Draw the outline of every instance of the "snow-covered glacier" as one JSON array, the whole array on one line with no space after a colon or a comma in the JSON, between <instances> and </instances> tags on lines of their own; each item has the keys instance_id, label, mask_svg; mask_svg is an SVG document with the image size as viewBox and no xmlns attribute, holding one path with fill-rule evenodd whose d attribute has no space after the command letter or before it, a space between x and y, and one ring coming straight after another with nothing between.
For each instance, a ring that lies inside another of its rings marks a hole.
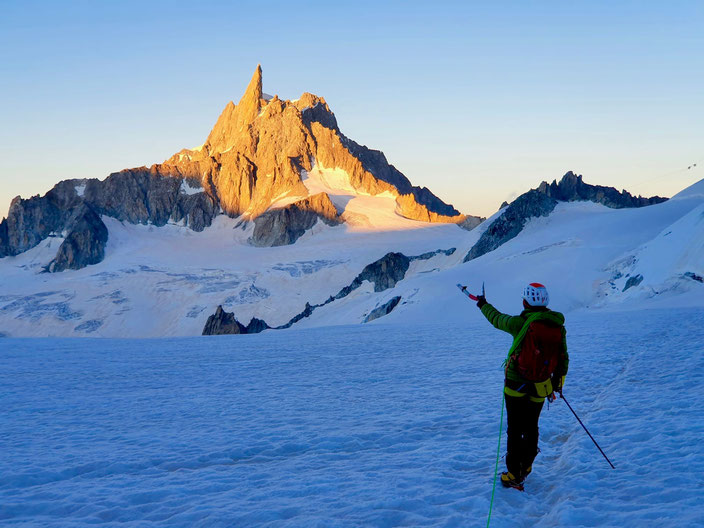
<instances>
[{"instance_id":1,"label":"snow-covered glacier","mask_svg":"<svg viewBox=\"0 0 704 528\"><path fill-rule=\"evenodd\" d=\"M0 348L0 390L5 411L0 417L0 523L4 526L267 526L272 527L347 526L485 526L491 494L502 401L502 362L511 338L491 328L473 304L462 297L462 324L377 324L306 329L254 335L146 340L84 339L3 339ZM692 391L703 368L704 309L687 308L610 313L604 311L567 316L571 361L565 394L617 468L612 471L561 400L543 410L540 451L524 493L497 488L491 526L698 526L704 522L704 490L699 484L704 467L701 444L704 427L699 401ZM505 308L519 310L519 301Z\"/></svg>"}]
</instances>

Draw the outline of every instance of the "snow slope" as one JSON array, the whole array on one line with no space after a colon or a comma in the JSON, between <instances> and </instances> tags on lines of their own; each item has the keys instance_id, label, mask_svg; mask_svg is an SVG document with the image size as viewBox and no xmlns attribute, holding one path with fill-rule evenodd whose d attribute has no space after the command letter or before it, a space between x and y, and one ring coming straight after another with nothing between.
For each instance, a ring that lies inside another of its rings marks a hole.
<instances>
[{"instance_id":1,"label":"snow slope","mask_svg":"<svg viewBox=\"0 0 704 528\"><path fill-rule=\"evenodd\" d=\"M0 384L5 412L0 415L0 520L1 526L147 526L222 527L485 526L491 492L501 407L502 362L511 338L491 328L472 304L462 297L462 324L346 326L215 338L145 340L5 339L0 347ZM704 525L704 458L701 445L704 427L699 398L692 392L693 374L704 370L702 351L703 308L612 313L603 312L574 314L567 322L571 361L565 394L618 469L611 470L561 401L542 411L540 452L524 493L497 488L492 521L494 527L572 526L637 527L687 527Z\"/></svg>"},{"instance_id":2,"label":"snow slope","mask_svg":"<svg viewBox=\"0 0 704 528\"><path fill-rule=\"evenodd\" d=\"M355 194L344 172L316 167L305 178L310 192L328 192L349 223L332 228L319 223L292 246L256 248L246 244L252 229L222 215L201 234L176 225L159 227L125 224L105 217L109 233L105 261L85 269L54 274L39 273L54 255L62 238L51 238L22 255L0 259L0 334L11 336L64 336L151 337L200 335L207 318L220 303L245 323L255 316L274 326L286 323L309 303L320 304L349 284L366 266L392 250L413 256L431 251L458 248L454 254L412 263L406 278L390 290L375 293L369 282L343 299L319 309L295 326L308 327L361 323L372 310L399 295L403 299L392 313L369 324L445 322L461 322L463 297L457 295L455 284L459 282L478 290L486 281L488 298L504 310L520 310L519 293L526 282L538 281L548 285L553 305L563 311L649 307L704 306L703 259L704 251L704 181L692 186L669 201L644 208L615 210L589 202L560 203L549 217L532 219L518 236L496 250L465 264L461 261L493 218L469 233L454 225L418 223L396 215L393 197ZM644 278L639 284L625 289L628 280L641 274Z\"/></svg>"},{"instance_id":3,"label":"snow slope","mask_svg":"<svg viewBox=\"0 0 704 528\"><path fill-rule=\"evenodd\" d=\"M293 245L274 248L257 248L246 244L252 228L242 230L236 221L220 215L211 227L200 233L175 225L160 227L127 224L108 218L103 218L110 232L104 261L94 266L55 274L40 273L52 258L63 239L52 237L26 253L0 260L0 333L15 336L60 336L143 337L200 335L207 318L219 303L243 320L256 316L274 325L284 323L305 307L306 302L318 303L347 286L366 265L394 249L410 255L448 248L467 232L454 225L413 222L417 228L400 231L371 232L344 226L330 228L320 223Z\"/></svg>"},{"instance_id":4,"label":"snow slope","mask_svg":"<svg viewBox=\"0 0 704 528\"><path fill-rule=\"evenodd\" d=\"M560 203L549 217L532 219L518 236L492 252L467 263L460 263L467 252L458 250L455 255L436 262L437 268L418 273L397 284L395 288L375 295L359 291L344 300L348 312L340 313L335 305L326 306L298 325L307 327L350 323L350 313L363 313L373 301L380 305L399 294L403 299L399 307L383 319L383 323L416 324L432 321L461 323L464 297L457 295L456 284L463 283L478 292L486 282L487 298L504 311L520 312L521 308L520 293L526 282L536 281L548 285L552 306L564 312L597 309L626 309L646 307L704 306L704 284L682 276L686 271L702 274L701 244L704 239L704 226L700 214L704 196L694 194L686 197L639 209L612 209L589 202ZM679 234L669 240L677 243L651 253L648 262L647 276L657 280L654 270L665 276L678 278L678 288L665 291L643 291L648 285L623 292L611 288L614 264L672 228ZM472 245L481 233L482 226L467 236L467 244L455 244L458 248Z\"/></svg>"},{"instance_id":5,"label":"snow slope","mask_svg":"<svg viewBox=\"0 0 704 528\"><path fill-rule=\"evenodd\" d=\"M427 227L427 223L408 219L398 214L395 195L388 191L372 195L354 188L347 172L339 168L326 168L320 165L316 160L312 159L313 168L310 172L302 170L302 180L308 192L307 196L285 195L274 201L270 209L280 208L307 197L323 192L328 194L336 208L345 220L344 232L375 232L420 229Z\"/></svg>"},{"instance_id":6,"label":"snow slope","mask_svg":"<svg viewBox=\"0 0 704 528\"><path fill-rule=\"evenodd\" d=\"M660 295L675 300L681 305L685 293L690 301L700 304L703 293L700 288L704 280L704 203L669 226L654 238L619 260L614 265L611 279L604 285L607 293L621 293L623 297L640 302L644 299ZM634 285L630 285L629 278Z\"/></svg>"}]
</instances>

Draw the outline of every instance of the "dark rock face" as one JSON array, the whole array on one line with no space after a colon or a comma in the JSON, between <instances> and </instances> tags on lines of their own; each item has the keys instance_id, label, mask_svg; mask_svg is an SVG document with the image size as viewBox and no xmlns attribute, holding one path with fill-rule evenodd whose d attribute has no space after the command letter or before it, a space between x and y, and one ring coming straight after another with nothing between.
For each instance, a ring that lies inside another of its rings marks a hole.
<instances>
[{"instance_id":1,"label":"dark rock face","mask_svg":"<svg viewBox=\"0 0 704 528\"><path fill-rule=\"evenodd\" d=\"M53 195L48 193L43 197L36 196L26 200L17 197L11 203L8 216L0 225L0 244L0 257L17 255L35 246L51 234L63 231L71 212L70 208L62 209L56 202Z\"/></svg>"},{"instance_id":2,"label":"dark rock face","mask_svg":"<svg viewBox=\"0 0 704 528\"><path fill-rule=\"evenodd\" d=\"M308 317L312 314L314 310L331 302L329 298L325 303L316 305L312 305L307 301L303 311L297 314L292 318L285 324L275 328L276 329L285 329L290 327L301 320Z\"/></svg>"},{"instance_id":3,"label":"dark rock face","mask_svg":"<svg viewBox=\"0 0 704 528\"><path fill-rule=\"evenodd\" d=\"M184 225L197 232L200 232L211 225L214 219L219 213L218 208L214 200L208 194L200 192L196 194L188 195L180 193L177 201L171 214L171 219L177 222L184 221Z\"/></svg>"},{"instance_id":4,"label":"dark rock face","mask_svg":"<svg viewBox=\"0 0 704 528\"><path fill-rule=\"evenodd\" d=\"M220 304L217 308L215 313L209 317L203 330L202 335L212 335L241 334L246 333L246 328L235 319L234 313L225 312Z\"/></svg>"},{"instance_id":5,"label":"dark rock face","mask_svg":"<svg viewBox=\"0 0 704 528\"><path fill-rule=\"evenodd\" d=\"M399 303L401 300L401 296L395 296L383 305L376 308L370 312L364 320L365 323L372 321L390 313Z\"/></svg>"},{"instance_id":6,"label":"dark rock face","mask_svg":"<svg viewBox=\"0 0 704 528\"><path fill-rule=\"evenodd\" d=\"M668 199L656 196L650 198L634 197L626 191L619 192L615 188L588 184L583 182L582 175L578 176L570 171L563 176L558 184L556 180L549 184L543 181L538 188L523 194L509 205L502 204L501 209L507 208L502 215L493 222L465 257L464 263L494 250L520 233L528 219L533 217L546 216L553 210L558 201L592 201L613 208L641 207L663 202Z\"/></svg>"},{"instance_id":7,"label":"dark rock face","mask_svg":"<svg viewBox=\"0 0 704 528\"><path fill-rule=\"evenodd\" d=\"M299 99L302 104L309 105L301 113L302 121L308 129L312 128L312 123L318 123L324 127L335 131L339 133L340 131L334 114L327 105L318 103L317 97L312 94L305 92Z\"/></svg>"},{"instance_id":8,"label":"dark rock face","mask_svg":"<svg viewBox=\"0 0 704 528\"><path fill-rule=\"evenodd\" d=\"M460 212L451 205L444 202L436 196L426 187L413 186L410 190L418 203L427 207L431 211L436 212L439 214L451 217L461 214ZM480 218L478 217L467 217L473 219ZM391 165L392 168L396 169Z\"/></svg>"},{"instance_id":9,"label":"dark rock face","mask_svg":"<svg viewBox=\"0 0 704 528\"><path fill-rule=\"evenodd\" d=\"M638 286L644 279L644 277L640 274L639 274L629 278L626 282L622 291L623 293L627 290L632 287Z\"/></svg>"},{"instance_id":10,"label":"dark rock face","mask_svg":"<svg viewBox=\"0 0 704 528\"><path fill-rule=\"evenodd\" d=\"M356 289L360 287L363 282L367 280L373 283L375 292L380 292L390 288L394 287L396 283L404 278L412 259L401 253L390 252L380 259L366 266L350 285L342 289L333 299L343 298Z\"/></svg>"},{"instance_id":11,"label":"dark rock face","mask_svg":"<svg viewBox=\"0 0 704 528\"><path fill-rule=\"evenodd\" d=\"M656 196L648 198L639 196L635 197L625 190L619 192L615 188L584 183L581 175L575 175L571 170L562 177L559 183L555 180L550 184L542 182L537 190L556 200L563 201L591 201L602 204L611 208L620 208L641 207L664 202L667 198Z\"/></svg>"},{"instance_id":12,"label":"dark rock face","mask_svg":"<svg viewBox=\"0 0 704 528\"><path fill-rule=\"evenodd\" d=\"M286 324L275 328L280 329L288 328L299 321L310 316L314 310L318 308L345 297L358 288L367 280L373 283L375 292L380 292L393 287L404 278L411 262L415 260L427 260L439 254L452 255L457 248L451 248L447 250L439 250L409 257L401 253L388 253L380 259L366 266L358 276L347 286L343 288L334 296L329 297L326 301L320 304L313 305L306 303L304 310L295 316Z\"/></svg>"},{"instance_id":13,"label":"dark rock face","mask_svg":"<svg viewBox=\"0 0 704 528\"><path fill-rule=\"evenodd\" d=\"M259 333L270 328L268 324L262 320L253 317L247 326L242 325L235 317L234 313L224 311L220 304L215 313L208 318L203 330L202 335L222 335L245 334L250 334Z\"/></svg>"},{"instance_id":14,"label":"dark rock face","mask_svg":"<svg viewBox=\"0 0 704 528\"><path fill-rule=\"evenodd\" d=\"M0 257L16 255L30 249L53 233L76 230L70 225L77 221L76 210L87 207L91 213L81 213L87 223L98 229L98 224L90 215L96 216L100 224L105 227L98 215L109 216L123 221L161 226L171 220L175 222L183 221L185 225L196 231L201 231L211 224L219 210L214 200L204 192L189 194L182 192L183 178L162 174L155 166L150 169L140 168L112 174L102 182L96 179L80 180L63 180L42 197L36 196L29 199L14 198L7 217L0 224ZM95 243L99 245L100 236L89 243L76 232L54 261L54 270L76 269L73 264L65 267L72 246L75 250L80 245L84 254L89 245ZM69 258L74 263L94 264L102 260L103 252L96 247L94 256L100 254L100 260ZM192 187L200 187L198 182L191 180Z\"/></svg>"},{"instance_id":15,"label":"dark rock face","mask_svg":"<svg viewBox=\"0 0 704 528\"><path fill-rule=\"evenodd\" d=\"M424 253L420 255L408 257L410 261L423 260L428 260L434 256L442 254L446 256L450 256L455 253L456 249L454 247L447 250L438 250Z\"/></svg>"},{"instance_id":16,"label":"dark rock face","mask_svg":"<svg viewBox=\"0 0 704 528\"><path fill-rule=\"evenodd\" d=\"M362 271L353 281L334 296L329 297L324 303L312 305L307 301L304 309L293 317L285 324L275 327L271 327L265 322L254 317L246 327L237 321L233 313L224 312L222 306L218 306L215 314L210 316L203 331L203 335L233 334L244 333L257 333L270 328L275 330L286 329L303 319L311 316L316 309L347 296L353 291L361 286L366 279L374 284L374 291L380 292L393 287L404 278L411 262L417 260L427 260L437 255L443 254L447 256L452 255L457 248L451 248L446 250L439 250L409 257L401 253L389 253L380 259L366 266ZM398 295L381 307L377 308L365 318L364 323L389 313L395 308L402 298Z\"/></svg>"},{"instance_id":17,"label":"dark rock face","mask_svg":"<svg viewBox=\"0 0 704 528\"><path fill-rule=\"evenodd\" d=\"M704 283L704 278L701 276L693 272L685 272L683 276L686 278L702 283Z\"/></svg>"},{"instance_id":18,"label":"dark rock face","mask_svg":"<svg viewBox=\"0 0 704 528\"><path fill-rule=\"evenodd\" d=\"M8 239L8 227L7 223L4 219L0 224L0 258L8 256L6 252L9 246Z\"/></svg>"},{"instance_id":19,"label":"dark rock face","mask_svg":"<svg viewBox=\"0 0 704 528\"><path fill-rule=\"evenodd\" d=\"M318 219L330 226L338 225L341 221L335 207L326 193L320 193L282 208L265 212L254 220L254 231L250 240L251 244L260 247L271 247L292 244L308 230L314 226Z\"/></svg>"},{"instance_id":20,"label":"dark rock face","mask_svg":"<svg viewBox=\"0 0 704 528\"><path fill-rule=\"evenodd\" d=\"M270 328L268 324L262 320L257 318L252 318L250 322L246 328L246 333L249 334L259 333L265 330Z\"/></svg>"},{"instance_id":21,"label":"dark rock face","mask_svg":"<svg viewBox=\"0 0 704 528\"><path fill-rule=\"evenodd\" d=\"M77 207L68 222L68 234L58 251L55 258L48 266L48 272L59 272L68 269L80 269L88 265L95 264L102 261L104 257L105 248L108 238L108 232L107 228L98 215L84 204Z\"/></svg>"},{"instance_id":22,"label":"dark rock face","mask_svg":"<svg viewBox=\"0 0 704 528\"><path fill-rule=\"evenodd\" d=\"M444 202L425 187L413 186L406 176L388 162L383 152L361 145L342 135L344 144L353 156L359 160L365 170L372 174L378 179L394 186L402 194L412 194L417 203L425 206L430 211L438 214L452 217L461 214L454 207Z\"/></svg>"},{"instance_id":23,"label":"dark rock face","mask_svg":"<svg viewBox=\"0 0 704 528\"><path fill-rule=\"evenodd\" d=\"M210 225L219 210L214 200L204 192L193 194L187 194L181 191L182 185L190 183L195 187L200 187L200 181L182 178L177 174L168 173L158 166L154 166L149 169L145 167L127 170L112 174L103 181L90 180L85 191L85 200L97 213L124 221L143 224L151 223L157 226L163 226L170 220L177 222L184 220L185 225L196 231L201 231Z\"/></svg>"},{"instance_id":24,"label":"dark rock face","mask_svg":"<svg viewBox=\"0 0 704 528\"><path fill-rule=\"evenodd\" d=\"M520 233L528 220L533 217L548 216L556 206L557 201L538 191L532 190L519 197L507 207L504 211L487 229L465 257L464 262L477 258L497 248Z\"/></svg>"},{"instance_id":25,"label":"dark rock face","mask_svg":"<svg viewBox=\"0 0 704 528\"><path fill-rule=\"evenodd\" d=\"M410 263L410 258L401 253L392 252L387 254L377 261L365 267L362 272L354 281L361 283L364 279L374 283L374 292L380 292L393 287L404 278Z\"/></svg>"},{"instance_id":26,"label":"dark rock face","mask_svg":"<svg viewBox=\"0 0 704 528\"><path fill-rule=\"evenodd\" d=\"M345 297L361 286L366 279L374 284L374 291L380 292L393 287L404 278L411 262L415 260L426 260L440 254L451 255L455 252L455 247L447 250L439 250L409 257L401 253L389 253L380 259L366 266L350 285L344 288L335 296L331 296L324 303L312 305L307 302L303 310L290 319L287 323L272 329L286 329L303 319L309 317L318 308ZM242 333L257 333L271 327L264 321L254 318L250 322L246 327L237 321L233 313L226 313L220 305L214 315L210 316L203 331L203 335L233 334ZM402 297L397 296L368 315L364 323L390 313L397 305Z\"/></svg>"}]
</instances>

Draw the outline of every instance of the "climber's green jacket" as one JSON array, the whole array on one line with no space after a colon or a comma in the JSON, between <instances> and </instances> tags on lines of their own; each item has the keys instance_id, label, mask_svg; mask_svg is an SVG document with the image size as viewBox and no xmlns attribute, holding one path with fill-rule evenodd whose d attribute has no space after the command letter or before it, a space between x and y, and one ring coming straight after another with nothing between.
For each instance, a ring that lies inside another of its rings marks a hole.
<instances>
[{"instance_id":1,"label":"climber's green jacket","mask_svg":"<svg viewBox=\"0 0 704 528\"><path fill-rule=\"evenodd\" d=\"M564 326L565 319L563 314L550 310L545 307L531 307L524 310L517 316L513 316L502 313L488 302L481 307L481 312L494 327L512 335L514 339L508 354L505 373L506 379L505 394L512 396L523 396L527 393L531 395L531 399L542 402L545 398L536 393L530 394L533 383L521 377L517 370L516 362L513 353L521 344L531 321L542 320L562 326L562 331L564 351L564 357L562 364L558 366L558 376L564 377L568 371L569 357L567 352L566 333Z\"/></svg>"}]
</instances>

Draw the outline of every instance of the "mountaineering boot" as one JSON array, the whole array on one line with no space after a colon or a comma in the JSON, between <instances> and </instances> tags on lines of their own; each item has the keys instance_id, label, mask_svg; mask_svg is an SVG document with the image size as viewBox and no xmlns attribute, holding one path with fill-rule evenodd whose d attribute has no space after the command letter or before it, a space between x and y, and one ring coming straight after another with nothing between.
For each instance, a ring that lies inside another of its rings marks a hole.
<instances>
[{"instance_id":1,"label":"mountaineering boot","mask_svg":"<svg viewBox=\"0 0 704 528\"><path fill-rule=\"evenodd\" d=\"M524 488L521 480L516 477L511 473L507 471L508 472L502 472L501 477L501 482L504 487L509 488L514 488L524 492Z\"/></svg>"}]
</instances>

